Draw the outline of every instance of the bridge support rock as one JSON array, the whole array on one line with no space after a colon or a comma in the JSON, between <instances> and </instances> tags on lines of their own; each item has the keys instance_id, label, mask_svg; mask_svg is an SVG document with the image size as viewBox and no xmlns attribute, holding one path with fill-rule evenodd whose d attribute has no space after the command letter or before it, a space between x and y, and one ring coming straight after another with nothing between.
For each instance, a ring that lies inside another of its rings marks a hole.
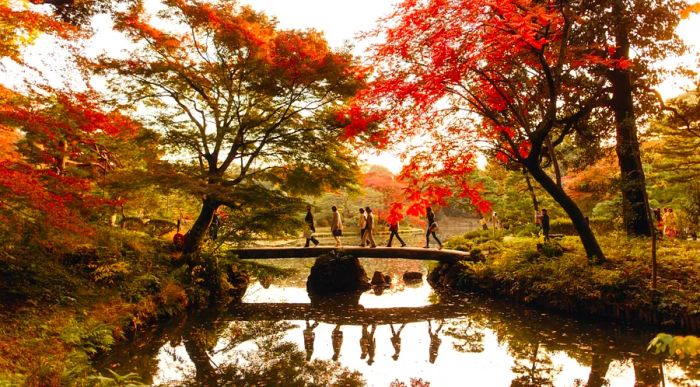
<instances>
[{"instance_id":1,"label":"bridge support rock","mask_svg":"<svg viewBox=\"0 0 700 387\"><path fill-rule=\"evenodd\" d=\"M359 300L359 295L370 288L369 279L364 269L357 258L351 255L332 252L329 254L325 254L317 258L312 268L309 276L307 280L307 290L312 301L324 298L324 297L342 294L357 294Z\"/></svg>"}]
</instances>

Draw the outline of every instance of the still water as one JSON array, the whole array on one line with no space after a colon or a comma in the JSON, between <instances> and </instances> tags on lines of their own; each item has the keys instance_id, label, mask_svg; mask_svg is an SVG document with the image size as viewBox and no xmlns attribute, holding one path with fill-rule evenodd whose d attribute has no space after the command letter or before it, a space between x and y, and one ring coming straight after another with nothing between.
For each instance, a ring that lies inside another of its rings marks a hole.
<instances>
[{"instance_id":1,"label":"still water","mask_svg":"<svg viewBox=\"0 0 700 387\"><path fill-rule=\"evenodd\" d=\"M438 294L424 281L414 284L403 283L402 275L406 270L427 273L430 263L406 260L361 259L369 276L376 270L393 277L389 288L371 290L361 295L358 306L337 302L312 306L304 287L313 259L296 260L268 260L264 263L294 271L286 278L263 276L263 281L254 278L240 306L203 313L144 334L134 342L115 351L103 364L121 374L137 372L144 382L156 385L228 385L285 386L318 385L424 386L426 382L433 386L700 386L700 366L696 363L663 361L645 353L646 345L656 332L602 322L576 320L474 295Z\"/></svg>"}]
</instances>

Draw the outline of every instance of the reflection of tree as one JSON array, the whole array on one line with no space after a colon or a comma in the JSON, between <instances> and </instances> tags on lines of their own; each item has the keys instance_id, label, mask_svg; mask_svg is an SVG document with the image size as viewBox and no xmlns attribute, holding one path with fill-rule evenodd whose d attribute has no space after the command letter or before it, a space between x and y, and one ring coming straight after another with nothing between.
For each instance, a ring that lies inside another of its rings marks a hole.
<instances>
[{"instance_id":1,"label":"reflection of tree","mask_svg":"<svg viewBox=\"0 0 700 387\"><path fill-rule=\"evenodd\" d=\"M605 378L611 362L610 356L606 353L604 348L599 347L594 349L588 381L586 385L588 387L600 387L608 384Z\"/></svg>"},{"instance_id":2,"label":"reflection of tree","mask_svg":"<svg viewBox=\"0 0 700 387\"><path fill-rule=\"evenodd\" d=\"M223 329L212 329L203 335L200 331L192 331L184 340L186 349L196 369L193 380L185 380L184 385L209 386L230 385L301 386L325 386L333 384L352 386L364 385L361 374L347 370L333 362L320 360L308 361L305 353L294 343L283 340L284 332L294 326L286 322L264 322L252 321L231 323ZM211 361L211 357L217 354L223 354L225 359L238 359L233 362L216 365ZM241 350L240 344L254 340L255 349ZM228 342L223 348L214 351L213 349L219 339ZM308 327L313 330L314 323Z\"/></svg>"},{"instance_id":3,"label":"reflection of tree","mask_svg":"<svg viewBox=\"0 0 700 387\"><path fill-rule=\"evenodd\" d=\"M483 331L484 327L480 325L477 325L476 321L470 319L466 321L462 320L452 323L445 333L446 335L455 339L453 346L458 352L479 353L484 351L484 346L483 341L484 335Z\"/></svg>"},{"instance_id":4,"label":"reflection of tree","mask_svg":"<svg viewBox=\"0 0 700 387\"><path fill-rule=\"evenodd\" d=\"M512 367L512 371L518 376L512 380L511 386L551 386L554 374L561 370L553 368L551 357L547 351L540 351L540 343L525 343L509 342L509 351L513 356L516 364Z\"/></svg>"},{"instance_id":5,"label":"reflection of tree","mask_svg":"<svg viewBox=\"0 0 700 387\"><path fill-rule=\"evenodd\" d=\"M637 356L633 358L633 362L635 377L635 386L641 387L652 386L660 386L662 382L661 363L657 357L645 354L641 356Z\"/></svg>"}]
</instances>

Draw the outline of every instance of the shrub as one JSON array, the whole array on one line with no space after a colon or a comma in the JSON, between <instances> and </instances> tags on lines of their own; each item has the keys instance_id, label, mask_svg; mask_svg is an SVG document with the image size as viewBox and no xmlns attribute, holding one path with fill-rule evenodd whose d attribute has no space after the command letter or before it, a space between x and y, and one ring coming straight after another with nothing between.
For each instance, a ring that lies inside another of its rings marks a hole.
<instances>
[{"instance_id":1,"label":"shrub","mask_svg":"<svg viewBox=\"0 0 700 387\"><path fill-rule=\"evenodd\" d=\"M112 285L116 282L122 281L130 272L129 263L122 261L117 261L117 262L102 264L96 263L88 265L88 268L92 269L91 278L95 283L99 283Z\"/></svg>"},{"instance_id":2,"label":"shrub","mask_svg":"<svg viewBox=\"0 0 700 387\"><path fill-rule=\"evenodd\" d=\"M188 305L188 297L184 289L178 285L172 282L167 282L159 294L158 298L160 302L160 309L162 313L168 316L172 316L185 310Z\"/></svg>"},{"instance_id":3,"label":"shrub","mask_svg":"<svg viewBox=\"0 0 700 387\"><path fill-rule=\"evenodd\" d=\"M559 257L563 255L564 251L562 247L558 243L554 242L547 242L538 246L538 247L543 255L550 258Z\"/></svg>"},{"instance_id":4,"label":"shrub","mask_svg":"<svg viewBox=\"0 0 700 387\"><path fill-rule=\"evenodd\" d=\"M70 324L63 330L60 336L62 340L68 344L81 349L90 356L100 352L109 350L114 343L113 328L106 324L100 323L96 323L90 320L82 322L72 320Z\"/></svg>"}]
</instances>

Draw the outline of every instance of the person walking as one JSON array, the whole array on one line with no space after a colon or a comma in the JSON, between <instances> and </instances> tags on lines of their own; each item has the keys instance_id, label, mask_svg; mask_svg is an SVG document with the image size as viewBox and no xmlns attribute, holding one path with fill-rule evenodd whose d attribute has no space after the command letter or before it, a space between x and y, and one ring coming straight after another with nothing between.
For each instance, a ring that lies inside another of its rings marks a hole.
<instances>
[{"instance_id":1,"label":"person walking","mask_svg":"<svg viewBox=\"0 0 700 387\"><path fill-rule=\"evenodd\" d=\"M365 210L367 218L366 230L363 236L362 243L363 246L366 246L369 241L371 248L376 248L376 244L373 237L373 231L375 223L374 216L370 207L366 207Z\"/></svg>"},{"instance_id":2,"label":"person walking","mask_svg":"<svg viewBox=\"0 0 700 387\"><path fill-rule=\"evenodd\" d=\"M435 220L435 215L432 210L430 206L426 208L427 214L428 224L426 232L426 244L423 248L429 248L430 240L430 234L436 240L439 246L438 249L442 250L442 244L436 235L436 233L438 226Z\"/></svg>"},{"instance_id":3,"label":"person walking","mask_svg":"<svg viewBox=\"0 0 700 387\"><path fill-rule=\"evenodd\" d=\"M549 217L546 209L542 209L541 212L541 224L545 242L549 242L550 240L549 236L550 228L550 217Z\"/></svg>"},{"instance_id":4,"label":"person walking","mask_svg":"<svg viewBox=\"0 0 700 387\"><path fill-rule=\"evenodd\" d=\"M334 238L336 242L336 247L341 247L342 245L340 237L343 235L342 230L343 232L342 218L336 206L332 206L332 210L333 216L331 223L331 231Z\"/></svg>"},{"instance_id":5,"label":"person walking","mask_svg":"<svg viewBox=\"0 0 700 387\"><path fill-rule=\"evenodd\" d=\"M314 234L316 230L315 231L314 219L313 215L311 211L311 206L307 206L307 213L304 219L306 224L304 231L304 237L306 238L306 242L304 247L309 247L311 242L313 242L315 246L319 246L319 241L315 238Z\"/></svg>"},{"instance_id":6,"label":"person walking","mask_svg":"<svg viewBox=\"0 0 700 387\"><path fill-rule=\"evenodd\" d=\"M392 242L395 235L397 239L401 244L401 247L405 247L406 243L402 240L398 233L399 227L399 222L397 221L393 221L395 222L391 222L389 227L390 235L387 247L392 247Z\"/></svg>"},{"instance_id":7,"label":"person walking","mask_svg":"<svg viewBox=\"0 0 700 387\"><path fill-rule=\"evenodd\" d=\"M365 247L364 242L364 234L366 230L367 222L367 217L365 213L365 209L360 207L359 212L360 213L359 220L360 238L361 242L360 247Z\"/></svg>"}]
</instances>

